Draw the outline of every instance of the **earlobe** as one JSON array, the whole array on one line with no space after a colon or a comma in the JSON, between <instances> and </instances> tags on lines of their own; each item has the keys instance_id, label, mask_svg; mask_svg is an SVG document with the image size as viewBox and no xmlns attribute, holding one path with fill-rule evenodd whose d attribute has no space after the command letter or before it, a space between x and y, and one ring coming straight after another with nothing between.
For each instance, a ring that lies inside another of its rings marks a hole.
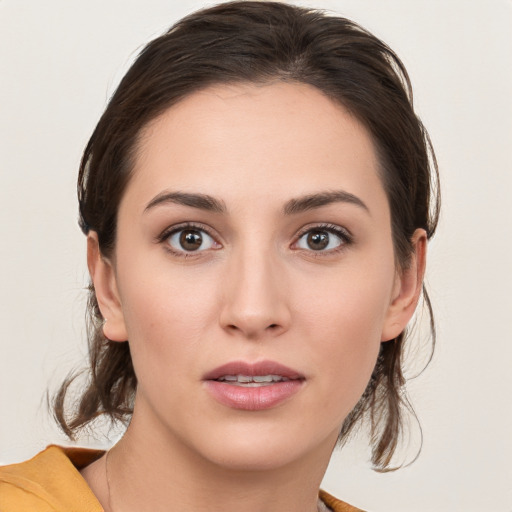
<instances>
[{"instance_id":1,"label":"earlobe","mask_svg":"<svg viewBox=\"0 0 512 512\"><path fill-rule=\"evenodd\" d=\"M398 337L403 331L412 317L416 308L422 289L426 263L427 236L424 229L416 229L411 240L413 250L408 267L397 273L396 280L396 284L394 288L392 301L388 309L382 333L381 341L383 342L392 340Z\"/></svg>"},{"instance_id":2,"label":"earlobe","mask_svg":"<svg viewBox=\"0 0 512 512\"><path fill-rule=\"evenodd\" d=\"M117 341L122 342L128 339L120 297L117 287L115 271L111 262L101 254L99 247L98 238L96 232L91 231L88 235L87 240L87 260L89 272L94 288L99 307L102 315L105 320L103 326L103 332L106 338L112 341Z\"/></svg>"}]
</instances>

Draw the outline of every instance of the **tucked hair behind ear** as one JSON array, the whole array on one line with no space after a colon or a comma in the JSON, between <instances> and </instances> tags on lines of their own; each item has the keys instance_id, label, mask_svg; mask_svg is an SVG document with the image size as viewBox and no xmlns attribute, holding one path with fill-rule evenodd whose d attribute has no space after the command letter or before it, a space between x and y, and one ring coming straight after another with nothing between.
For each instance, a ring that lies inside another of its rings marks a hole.
<instances>
[{"instance_id":1,"label":"tucked hair behind ear","mask_svg":"<svg viewBox=\"0 0 512 512\"><path fill-rule=\"evenodd\" d=\"M425 229L429 239L435 232L439 210L439 198L436 194L437 168L428 134L413 110L411 84L403 64L388 46L352 21L313 9L301 8L278 2L241 1L222 4L190 14L145 47L116 90L85 149L79 170L78 189L81 228L86 234L91 230L97 232L101 253L108 257L115 248L117 211L132 172L133 158L141 131L149 122L185 97L211 85L246 82L259 83L281 81L309 84L343 106L367 128L373 139L379 158L381 178L389 201L392 223L392 233L397 265L406 269L412 253L411 238L417 228ZM90 365L88 382L72 412L66 413L65 401L73 376L65 381L54 401L55 416L66 433L72 436L83 426L101 415L107 415L114 420L130 420L137 383L130 356L129 343L113 343L103 337L100 310L91 284L88 309L88 322ZM373 446L372 461L377 470L388 470L402 432L404 412L408 407L403 370L403 348L407 333L403 333L394 340L383 343L371 380L362 398L344 423L340 436L342 442L365 418L369 419ZM431 306L425 289L424 302L430 314ZM434 337L434 323L431 315L431 329Z\"/></svg>"}]
</instances>

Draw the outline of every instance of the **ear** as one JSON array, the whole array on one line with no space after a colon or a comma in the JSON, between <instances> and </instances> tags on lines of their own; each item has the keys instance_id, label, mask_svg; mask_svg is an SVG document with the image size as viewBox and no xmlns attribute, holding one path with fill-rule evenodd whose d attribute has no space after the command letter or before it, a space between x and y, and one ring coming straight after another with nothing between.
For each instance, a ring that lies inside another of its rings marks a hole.
<instances>
[{"instance_id":1,"label":"ear","mask_svg":"<svg viewBox=\"0 0 512 512\"><path fill-rule=\"evenodd\" d=\"M422 289L426 263L427 236L424 229L416 229L411 240L413 250L408 267L397 272L391 302L387 312L382 333L381 341L385 342L394 339L402 333L415 311Z\"/></svg>"},{"instance_id":2,"label":"ear","mask_svg":"<svg viewBox=\"0 0 512 512\"><path fill-rule=\"evenodd\" d=\"M117 341L122 342L128 339L121 303L117 287L115 271L111 262L101 254L99 247L98 238L96 232L91 231L88 235L87 240L87 260L89 272L94 286L96 296L101 313L105 321L103 328L103 332L106 338L112 341Z\"/></svg>"}]
</instances>

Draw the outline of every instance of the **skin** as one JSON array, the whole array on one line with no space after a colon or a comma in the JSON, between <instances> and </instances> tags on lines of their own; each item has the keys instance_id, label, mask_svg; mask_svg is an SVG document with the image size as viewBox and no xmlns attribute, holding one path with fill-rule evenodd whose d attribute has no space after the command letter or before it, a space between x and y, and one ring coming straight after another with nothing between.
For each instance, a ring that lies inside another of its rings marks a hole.
<instances>
[{"instance_id":1,"label":"skin","mask_svg":"<svg viewBox=\"0 0 512 512\"><path fill-rule=\"evenodd\" d=\"M109 466L111 500L109 504L104 457L82 471L106 511L208 510L212 502L221 511L315 511L318 490L343 421L364 391L376 361L380 343L394 338L405 328L418 302L425 263L426 235L418 229L413 236L414 254L406 271L395 267L388 202L378 172L379 168L371 138L363 126L344 109L310 86L280 82L264 85L216 86L192 95L172 107L143 130L132 177L119 208L117 248L109 260L100 254L95 233L88 238L88 263L103 316L108 319L103 332L112 341L129 342L138 383L133 419L123 439L110 451ZM219 403L205 389L204 374L232 360L254 361L274 360L300 372L305 378L299 391L277 406L263 411L238 410ZM293 199L334 190L353 195L364 205L338 200L293 214L282 210ZM170 192L210 195L219 201L226 212L213 212L169 201L146 208L157 197ZM184 222L193 222L208 230L200 250L184 253L177 236L161 237L163 232ZM327 249L314 251L308 243L307 232L317 228L331 241ZM318 227L326 224L350 235L350 240Z\"/></svg>"}]
</instances>

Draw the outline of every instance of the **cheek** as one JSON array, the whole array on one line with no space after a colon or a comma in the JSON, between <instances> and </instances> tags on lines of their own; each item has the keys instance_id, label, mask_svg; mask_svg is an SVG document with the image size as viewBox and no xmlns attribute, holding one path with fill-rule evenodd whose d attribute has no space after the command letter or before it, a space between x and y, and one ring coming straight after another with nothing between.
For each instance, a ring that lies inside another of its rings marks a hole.
<instances>
[{"instance_id":1,"label":"cheek","mask_svg":"<svg viewBox=\"0 0 512 512\"><path fill-rule=\"evenodd\" d=\"M332 272L305 275L302 283L298 285L292 296L297 297L296 309L300 312L305 323L312 331L317 330L325 333L325 338L334 342L336 338L344 340L344 344L361 346L370 343L379 342L384 322L391 300L395 274L391 256L387 262L370 260L359 265L347 265Z\"/></svg>"},{"instance_id":2,"label":"cheek","mask_svg":"<svg viewBox=\"0 0 512 512\"><path fill-rule=\"evenodd\" d=\"M314 291L303 295L297 309L302 311L302 329L313 342L309 347L308 356L317 368L321 369L322 380L318 380L319 385L327 387L321 395L326 397L325 407L339 408L341 417L347 414L357 402L364 391L373 371L380 347L382 331L392 291L394 271L393 265L377 266L363 266L361 271L352 266L348 272L339 272L336 277L331 275L329 279L318 279Z\"/></svg>"},{"instance_id":3,"label":"cheek","mask_svg":"<svg viewBox=\"0 0 512 512\"><path fill-rule=\"evenodd\" d=\"M217 287L207 275L201 276L199 271L190 280L190 272L185 272L179 267L173 268L160 258L148 263L147 256L144 263L133 257L125 260L123 266L119 271L120 293L133 361L137 375L143 380L142 374L150 373L149 380L158 377L168 381L170 363L173 368L173 375L192 367L201 341L207 337L206 330L217 315L218 302L216 293Z\"/></svg>"}]
</instances>

